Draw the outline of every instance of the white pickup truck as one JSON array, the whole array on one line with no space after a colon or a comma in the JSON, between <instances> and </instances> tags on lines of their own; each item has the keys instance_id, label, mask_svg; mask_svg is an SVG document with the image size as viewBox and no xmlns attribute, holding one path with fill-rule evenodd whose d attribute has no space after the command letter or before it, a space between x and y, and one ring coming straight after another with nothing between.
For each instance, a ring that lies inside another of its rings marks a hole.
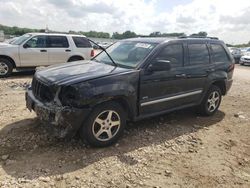
<instances>
[{"instance_id":1,"label":"white pickup truck","mask_svg":"<svg viewBox=\"0 0 250 188\"><path fill-rule=\"evenodd\" d=\"M0 77L7 77L12 73L13 69L17 69L32 68L40 66L46 66L55 64L68 62L80 60L87 60L94 56L94 51L92 46L88 39L85 36L79 35L63 34L39 33L29 33L20 37L11 44L5 43L0 43Z\"/></svg>"}]
</instances>

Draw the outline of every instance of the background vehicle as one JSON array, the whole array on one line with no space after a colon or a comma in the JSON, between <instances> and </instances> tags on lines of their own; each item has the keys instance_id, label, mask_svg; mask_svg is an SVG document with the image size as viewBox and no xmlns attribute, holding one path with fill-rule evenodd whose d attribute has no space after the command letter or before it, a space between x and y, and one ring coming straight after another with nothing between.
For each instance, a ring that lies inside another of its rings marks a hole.
<instances>
[{"instance_id":1,"label":"background vehicle","mask_svg":"<svg viewBox=\"0 0 250 188\"><path fill-rule=\"evenodd\" d=\"M244 55L249 52L250 52L250 47L245 47L247 48L243 48L241 49L242 55Z\"/></svg>"},{"instance_id":2,"label":"background vehicle","mask_svg":"<svg viewBox=\"0 0 250 188\"><path fill-rule=\"evenodd\" d=\"M10 44L0 45L0 77L4 77L10 75L14 68L19 69L41 66L45 66L68 62L72 61L83 60L87 60L94 56L94 52L92 47L89 41L85 36L77 35L61 34L39 33L29 33L20 37L14 41Z\"/></svg>"},{"instance_id":3,"label":"background vehicle","mask_svg":"<svg viewBox=\"0 0 250 188\"><path fill-rule=\"evenodd\" d=\"M82 138L82 139L95 146L106 146L112 144L121 136L127 120L134 121L187 107L196 106L199 112L204 115L213 115L218 109L221 103L222 95L225 95L232 85L232 78L234 67L234 61L228 50L223 42L219 40L206 38L202 39L184 38L171 40L163 38L136 38L119 41L87 63L77 62L55 66L37 72L33 78L32 85L26 92L26 102L28 109L35 111L40 119L53 124L52 126L58 130L57 132L60 137L72 136L79 130Z\"/></svg>"},{"instance_id":4,"label":"background vehicle","mask_svg":"<svg viewBox=\"0 0 250 188\"><path fill-rule=\"evenodd\" d=\"M250 52L247 53L244 54L246 55L243 55L240 59L240 63L239 61L240 65L250 65Z\"/></svg>"},{"instance_id":5,"label":"background vehicle","mask_svg":"<svg viewBox=\"0 0 250 188\"><path fill-rule=\"evenodd\" d=\"M240 48L230 47L229 50L233 57L234 57L235 63L239 63L240 59L242 55L241 49Z\"/></svg>"},{"instance_id":6,"label":"background vehicle","mask_svg":"<svg viewBox=\"0 0 250 188\"><path fill-rule=\"evenodd\" d=\"M0 32L0 42L3 42L5 38L4 37L4 33L1 29Z\"/></svg>"}]
</instances>

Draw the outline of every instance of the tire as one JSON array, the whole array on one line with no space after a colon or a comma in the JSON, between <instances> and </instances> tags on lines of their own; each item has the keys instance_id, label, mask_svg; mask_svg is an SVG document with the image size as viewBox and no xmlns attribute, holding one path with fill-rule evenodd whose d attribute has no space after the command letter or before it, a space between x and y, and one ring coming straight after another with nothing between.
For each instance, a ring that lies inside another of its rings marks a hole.
<instances>
[{"instance_id":1,"label":"tire","mask_svg":"<svg viewBox=\"0 0 250 188\"><path fill-rule=\"evenodd\" d=\"M122 135L125 127L126 121L126 114L123 109L118 103L114 102L108 102L97 106L94 109L91 113L86 121L80 130L80 135L83 141L85 141L90 145L96 147L102 147L109 146L116 142ZM112 124L113 122L113 126L111 126Z\"/></svg>"},{"instance_id":2,"label":"tire","mask_svg":"<svg viewBox=\"0 0 250 188\"><path fill-rule=\"evenodd\" d=\"M8 59L4 58L0 58L0 78L7 77L12 73L13 69L13 65Z\"/></svg>"},{"instance_id":3,"label":"tire","mask_svg":"<svg viewBox=\"0 0 250 188\"><path fill-rule=\"evenodd\" d=\"M198 113L205 116L210 116L217 112L221 102L222 96L221 90L218 86L212 85L209 89L201 104L198 107Z\"/></svg>"},{"instance_id":4,"label":"tire","mask_svg":"<svg viewBox=\"0 0 250 188\"><path fill-rule=\"evenodd\" d=\"M83 58L79 57L73 57L69 58L68 62L72 62L76 61L85 60Z\"/></svg>"}]
</instances>

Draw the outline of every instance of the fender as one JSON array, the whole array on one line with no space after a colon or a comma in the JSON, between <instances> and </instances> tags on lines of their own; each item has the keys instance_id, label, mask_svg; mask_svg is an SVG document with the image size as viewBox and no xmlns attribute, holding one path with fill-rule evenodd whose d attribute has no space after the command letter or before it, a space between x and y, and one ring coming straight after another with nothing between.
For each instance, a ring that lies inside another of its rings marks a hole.
<instances>
[{"instance_id":1,"label":"fender","mask_svg":"<svg viewBox=\"0 0 250 188\"><path fill-rule=\"evenodd\" d=\"M210 73L207 78L207 80L205 84L202 96L200 102L199 100L199 104L201 103L206 94L208 90L211 86L213 84L217 82L223 82L223 83L225 86L226 88L226 83L228 79L228 76L226 72L224 71L217 71Z\"/></svg>"},{"instance_id":2,"label":"fender","mask_svg":"<svg viewBox=\"0 0 250 188\"><path fill-rule=\"evenodd\" d=\"M138 107L137 103L138 99L138 89L139 75L139 71L129 72L124 74L116 75L90 80L86 82L79 83L72 86L77 92L78 94L77 99L77 103L81 109L87 106L91 108L95 107L95 106L107 101L114 100L123 104L121 104L129 114L129 118L134 118L138 113Z\"/></svg>"}]
</instances>

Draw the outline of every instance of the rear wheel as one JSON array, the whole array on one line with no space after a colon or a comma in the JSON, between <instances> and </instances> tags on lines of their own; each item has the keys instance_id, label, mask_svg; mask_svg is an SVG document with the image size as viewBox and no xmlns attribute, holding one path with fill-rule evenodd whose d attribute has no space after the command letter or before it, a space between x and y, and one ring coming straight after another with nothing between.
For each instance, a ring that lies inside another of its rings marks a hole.
<instances>
[{"instance_id":1,"label":"rear wheel","mask_svg":"<svg viewBox=\"0 0 250 188\"><path fill-rule=\"evenodd\" d=\"M123 132L126 123L126 119L124 110L123 109L118 103L113 102L109 102L100 105L95 108L92 112L87 120L82 127L80 131L81 138L88 143L93 146L97 147L101 147L108 146L116 142L121 136Z\"/></svg>"},{"instance_id":2,"label":"rear wheel","mask_svg":"<svg viewBox=\"0 0 250 188\"><path fill-rule=\"evenodd\" d=\"M0 58L0 76L1 78L6 77L7 77L11 74L13 70L13 66L11 62L7 59L5 58Z\"/></svg>"},{"instance_id":3,"label":"rear wheel","mask_svg":"<svg viewBox=\"0 0 250 188\"><path fill-rule=\"evenodd\" d=\"M220 105L222 96L220 88L214 85L212 85L208 91L202 102L199 106L197 111L203 115L210 116L214 114L218 109Z\"/></svg>"}]
</instances>

